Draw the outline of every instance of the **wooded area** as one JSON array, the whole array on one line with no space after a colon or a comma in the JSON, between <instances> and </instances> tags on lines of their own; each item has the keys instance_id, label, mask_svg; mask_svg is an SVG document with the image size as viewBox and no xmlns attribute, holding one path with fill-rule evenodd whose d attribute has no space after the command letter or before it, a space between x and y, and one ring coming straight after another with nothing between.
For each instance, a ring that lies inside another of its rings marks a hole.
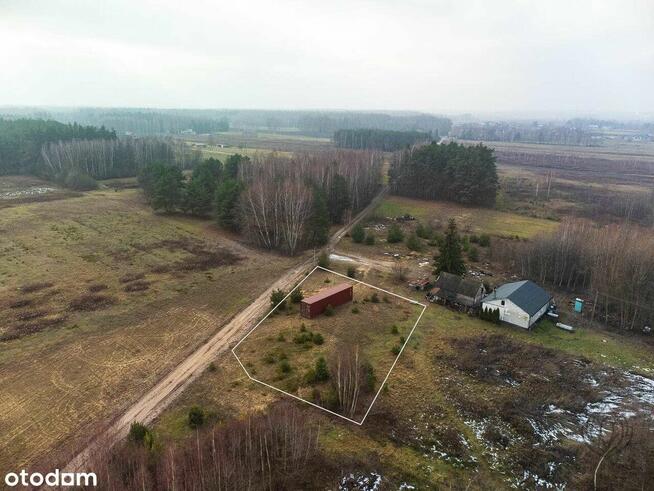
<instances>
[{"instance_id":1,"label":"wooded area","mask_svg":"<svg viewBox=\"0 0 654 491\"><path fill-rule=\"evenodd\" d=\"M204 429L199 429L196 438L190 439L183 445L168 444L165 448L153 449L151 433L142 425L133 427L142 431L131 431L129 442L114 450L96 457L91 467L101 476L99 489L121 491L149 489L173 489L184 490L207 489L286 489L302 482L310 482L315 476L306 472L306 466L316 463L315 459L319 456L317 445L317 430L307 416L288 402L272 406L266 413L250 415L244 420L235 419L223 424Z\"/></svg>"},{"instance_id":2,"label":"wooded area","mask_svg":"<svg viewBox=\"0 0 654 491\"><path fill-rule=\"evenodd\" d=\"M116 140L116 132L90 126L82 126L76 123L72 124L64 124L56 121L37 119L19 119L13 120L0 118L0 175L35 173L41 170L39 166L41 159L41 149L44 144L55 142L64 142L74 140L91 140L95 139Z\"/></svg>"},{"instance_id":3,"label":"wooded area","mask_svg":"<svg viewBox=\"0 0 654 491\"><path fill-rule=\"evenodd\" d=\"M433 135L419 131L401 131L370 129L341 129L334 133L333 140L336 146L341 148L362 149L373 149L388 152L404 149L417 143L427 141ZM438 139L438 135L436 131L432 138Z\"/></svg>"},{"instance_id":4,"label":"wooded area","mask_svg":"<svg viewBox=\"0 0 654 491\"><path fill-rule=\"evenodd\" d=\"M631 225L612 225L600 228L585 221L569 220L563 222L556 234L539 236L529 242L509 243L493 252L500 258L505 258L522 276L544 284L549 284L568 291L586 291L591 298L598 294L593 308L596 319L613 326L628 330L639 329L653 320L651 307L654 303L654 238L647 232Z\"/></svg>"},{"instance_id":5,"label":"wooded area","mask_svg":"<svg viewBox=\"0 0 654 491\"><path fill-rule=\"evenodd\" d=\"M446 200L466 204L493 206L499 185L493 150L481 144L473 146L466 146L451 142L447 144L433 143L401 152L395 156L389 172L391 192L398 195L415 198L435 200Z\"/></svg>"},{"instance_id":6,"label":"wooded area","mask_svg":"<svg viewBox=\"0 0 654 491\"><path fill-rule=\"evenodd\" d=\"M179 210L200 216L208 216L212 211L219 225L231 230L241 232L247 240L263 248L279 250L292 255L302 247L323 245L327 240L330 225L342 223L348 219L350 214L366 206L380 187L382 162L381 155L365 151L331 151L299 155L289 158L274 154L259 154L250 159L237 154L227 158L224 166L216 159L210 159L195 167L190 182L186 182L178 167L158 163L149 165L142 171L139 179L148 200L154 208L169 211Z\"/></svg>"},{"instance_id":7,"label":"wooded area","mask_svg":"<svg viewBox=\"0 0 654 491\"><path fill-rule=\"evenodd\" d=\"M53 176L67 175L71 173L80 173L88 175L96 179L101 179L136 176L140 170L155 162L164 163L176 166L183 169L190 168L200 161L200 153L183 143L171 139L143 138L127 138L108 140L76 140L64 142L50 143L44 146L40 152L46 173Z\"/></svg>"}]
</instances>

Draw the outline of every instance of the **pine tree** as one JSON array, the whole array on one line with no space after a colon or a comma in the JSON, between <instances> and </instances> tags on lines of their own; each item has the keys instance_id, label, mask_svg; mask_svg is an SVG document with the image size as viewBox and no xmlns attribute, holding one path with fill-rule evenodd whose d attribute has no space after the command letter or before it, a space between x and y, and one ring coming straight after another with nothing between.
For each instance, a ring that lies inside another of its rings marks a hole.
<instances>
[{"instance_id":1,"label":"pine tree","mask_svg":"<svg viewBox=\"0 0 654 491\"><path fill-rule=\"evenodd\" d=\"M320 189L316 187L313 191L313 200L311 214L307 228L307 243L311 246L321 246L327 243L329 236L329 229L330 225L329 218L329 212L324 192Z\"/></svg>"},{"instance_id":2,"label":"pine tree","mask_svg":"<svg viewBox=\"0 0 654 491\"><path fill-rule=\"evenodd\" d=\"M220 226L233 231L238 231L240 227L240 223L238 213L238 204L243 185L235 179L229 178L220 183L216 191L214 208L217 222Z\"/></svg>"},{"instance_id":3,"label":"pine tree","mask_svg":"<svg viewBox=\"0 0 654 491\"><path fill-rule=\"evenodd\" d=\"M341 174L336 174L333 179L329 192L328 201L329 217L332 223L343 223L345 211L351 207L351 200L347 181Z\"/></svg>"},{"instance_id":4,"label":"pine tree","mask_svg":"<svg viewBox=\"0 0 654 491\"><path fill-rule=\"evenodd\" d=\"M353 228L351 233L351 237L354 243L362 243L365 239L365 232L363 227L361 224L357 223Z\"/></svg>"},{"instance_id":5,"label":"pine tree","mask_svg":"<svg viewBox=\"0 0 654 491\"><path fill-rule=\"evenodd\" d=\"M184 188L184 178L180 168L173 166L163 166L155 180L152 198L152 206L155 210L162 209L167 212L171 212L180 206L182 200Z\"/></svg>"},{"instance_id":6,"label":"pine tree","mask_svg":"<svg viewBox=\"0 0 654 491\"><path fill-rule=\"evenodd\" d=\"M462 250L459 235L458 235L456 223L454 219L450 219L448 225L447 231L442 244L439 248L440 254L436 259L435 264L436 268L435 273L447 272L458 276L462 276L466 270L462 254Z\"/></svg>"},{"instance_id":7,"label":"pine tree","mask_svg":"<svg viewBox=\"0 0 654 491\"><path fill-rule=\"evenodd\" d=\"M187 187L184 202L184 210L196 216L206 216L211 212L216 190L222 174L222 165L220 161L210 158L198 165L194 170L190 181Z\"/></svg>"}]
</instances>

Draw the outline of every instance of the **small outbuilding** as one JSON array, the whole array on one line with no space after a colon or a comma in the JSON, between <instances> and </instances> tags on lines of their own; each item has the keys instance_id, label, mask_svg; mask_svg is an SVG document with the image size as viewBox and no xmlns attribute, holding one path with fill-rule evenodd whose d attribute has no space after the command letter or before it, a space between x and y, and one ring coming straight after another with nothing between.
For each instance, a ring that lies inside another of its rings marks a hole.
<instances>
[{"instance_id":1,"label":"small outbuilding","mask_svg":"<svg viewBox=\"0 0 654 491\"><path fill-rule=\"evenodd\" d=\"M482 309L499 310L499 320L528 329L547 313L552 297L549 293L532 281L526 280L504 284L497 288L482 300Z\"/></svg>"},{"instance_id":2,"label":"small outbuilding","mask_svg":"<svg viewBox=\"0 0 654 491\"><path fill-rule=\"evenodd\" d=\"M347 283L343 283L333 287L324 289L316 294L306 298L301 301L300 311L302 316L308 318L313 318L319 315L330 305L334 307L350 302L353 298L353 286Z\"/></svg>"},{"instance_id":3,"label":"small outbuilding","mask_svg":"<svg viewBox=\"0 0 654 491\"><path fill-rule=\"evenodd\" d=\"M481 282L462 278L453 274L442 272L435 281L434 286L426 296L432 302L440 301L456 305L459 305L470 308L476 307L480 302L486 292Z\"/></svg>"}]
</instances>

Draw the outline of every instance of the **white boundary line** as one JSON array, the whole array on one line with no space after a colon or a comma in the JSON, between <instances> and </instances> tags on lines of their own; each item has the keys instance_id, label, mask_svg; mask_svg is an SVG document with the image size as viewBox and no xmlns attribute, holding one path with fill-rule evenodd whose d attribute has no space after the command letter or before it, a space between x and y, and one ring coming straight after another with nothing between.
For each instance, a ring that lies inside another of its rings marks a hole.
<instances>
[{"instance_id":1,"label":"white boundary line","mask_svg":"<svg viewBox=\"0 0 654 491\"><path fill-rule=\"evenodd\" d=\"M414 300L367 283L347 276L335 271L319 266L315 266L280 302L249 331L245 335L231 350L233 354L249 379L283 394L355 424L362 426L384 387L392 371L409 341L424 313L428 306ZM402 299L416 305L423 307L414 325L401 348L392 365L385 377L361 421L357 421L337 413L264 382L251 376L237 355L235 351L242 342L282 304L291 294L296 289L312 274L318 269L332 273L347 279L347 280L356 282Z\"/></svg>"}]
</instances>

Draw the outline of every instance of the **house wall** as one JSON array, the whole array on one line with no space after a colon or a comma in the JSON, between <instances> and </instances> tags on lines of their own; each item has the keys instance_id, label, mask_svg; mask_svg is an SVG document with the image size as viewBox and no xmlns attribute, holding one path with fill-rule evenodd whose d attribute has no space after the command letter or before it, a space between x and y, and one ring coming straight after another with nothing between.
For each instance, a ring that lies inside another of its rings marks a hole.
<instances>
[{"instance_id":1,"label":"house wall","mask_svg":"<svg viewBox=\"0 0 654 491\"><path fill-rule=\"evenodd\" d=\"M482 308L491 309L500 311L500 320L527 329L530 327L530 317L527 312L526 312L509 300L505 298L505 306L501 305L501 299L495 299L497 300L485 301L482 304Z\"/></svg>"},{"instance_id":2,"label":"house wall","mask_svg":"<svg viewBox=\"0 0 654 491\"><path fill-rule=\"evenodd\" d=\"M529 327L530 327L540 319L547 311L549 304L549 302L543 306L535 315L531 317Z\"/></svg>"}]
</instances>

